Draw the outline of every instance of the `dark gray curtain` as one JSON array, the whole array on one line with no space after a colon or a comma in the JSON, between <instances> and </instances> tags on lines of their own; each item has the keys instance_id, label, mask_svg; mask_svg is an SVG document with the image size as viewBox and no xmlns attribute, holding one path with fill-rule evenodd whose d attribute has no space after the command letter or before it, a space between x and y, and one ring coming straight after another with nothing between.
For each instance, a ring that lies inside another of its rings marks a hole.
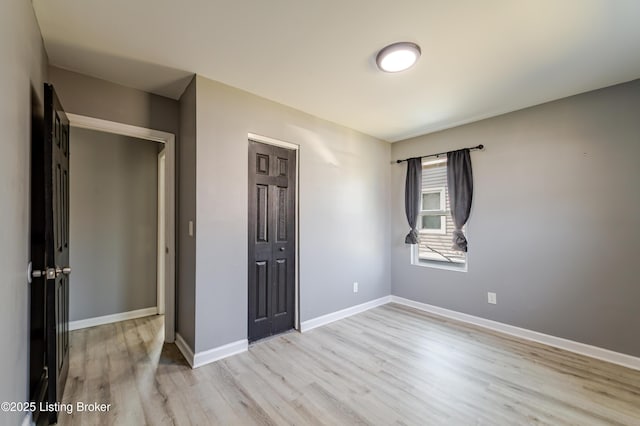
<instances>
[{"instance_id":1,"label":"dark gray curtain","mask_svg":"<svg viewBox=\"0 0 640 426\"><path fill-rule=\"evenodd\" d=\"M467 252L467 240L462 230L469 217L472 203L473 191L473 177L470 153L469 149L464 149L456 151L447 152L447 177L451 211L455 227L453 235L453 249Z\"/></svg>"},{"instance_id":2,"label":"dark gray curtain","mask_svg":"<svg viewBox=\"0 0 640 426\"><path fill-rule=\"evenodd\" d=\"M410 229L409 233L405 239L405 244L417 244L418 240L417 221L419 216L420 210L421 184L422 174L422 162L421 158L412 158L407 161L407 170L405 188L405 207L406 215Z\"/></svg>"}]
</instances>

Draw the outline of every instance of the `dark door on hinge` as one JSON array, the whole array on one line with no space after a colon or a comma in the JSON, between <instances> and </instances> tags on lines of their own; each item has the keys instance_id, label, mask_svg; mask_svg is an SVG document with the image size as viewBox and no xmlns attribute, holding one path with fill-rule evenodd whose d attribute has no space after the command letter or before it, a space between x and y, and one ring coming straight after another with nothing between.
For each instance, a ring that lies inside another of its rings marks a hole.
<instances>
[{"instance_id":1,"label":"dark door on hinge","mask_svg":"<svg viewBox=\"0 0 640 426\"><path fill-rule=\"evenodd\" d=\"M295 151L251 141L249 141L249 240L248 249L249 259L248 276L249 280L248 337L250 342L292 329L294 325L295 293L295 182L296 160Z\"/></svg>"},{"instance_id":2,"label":"dark door on hinge","mask_svg":"<svg viewBox=\"0 0 640 426\"><path fill-rule=\"evenodd\" d=\"M36 402L39 410L41 402L61 402L69 365L69 246L69 123L52 86L45 83L44 124L42 137L38 137L34 131L32 139L31 192L31 250L33 271L30 308L31 314L30 388L31 400ZM57 412L41 412L36 411L33 418L39 424L56 423Z\"/></svg>"}]
</instances>

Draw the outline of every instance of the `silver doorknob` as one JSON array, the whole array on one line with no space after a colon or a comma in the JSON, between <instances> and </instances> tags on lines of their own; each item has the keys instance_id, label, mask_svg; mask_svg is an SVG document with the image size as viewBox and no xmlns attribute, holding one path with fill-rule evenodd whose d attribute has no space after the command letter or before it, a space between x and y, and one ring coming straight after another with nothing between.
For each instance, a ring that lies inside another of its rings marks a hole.
<instances>
[{"instance_id":1,"label":"silver doorknob","mask_svg":"<svg viewBox=\"0 0 640 426\"><path fill-rule=\"evenodd\" d=\"M69 267L66 267L62 268L57 268L55 269L56 275L62 274L67 275L69 275L71 272L71 268Z\"/></svg>"},{"instance_id":2,"label":"silver doorknob","mask_svg":"<svg viewBox=\"0 0 640 426\"><path fill-rule=\"evenodd\" d=\"M279 251L280 250L282 252L286 251L285 250L285 248L284 247L280 247Z\"/></svg>"}]
</instances>

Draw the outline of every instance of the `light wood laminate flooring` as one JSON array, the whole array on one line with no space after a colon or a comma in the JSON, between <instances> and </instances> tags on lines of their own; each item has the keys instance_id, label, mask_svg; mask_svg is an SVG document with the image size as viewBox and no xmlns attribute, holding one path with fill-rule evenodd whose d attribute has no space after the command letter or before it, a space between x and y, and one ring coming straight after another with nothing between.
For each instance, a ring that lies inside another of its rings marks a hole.
<instances>
[{"instance_id":1,"label":"light wood laminate flooring","mask_svg":"<svg viewBox=\"0 0 640 426\"><path fill-rule=\"evenodd\" d=\"M640 372L434 316L403 306L389 304L301 334L292 332L252 345L247 352L192 370L182 358L174 344L163 345L163 317L157 316L127 321L72 332L69 375L63 403L97 402L113 404L107 413L75 412L61 415L59 425L254 425L344 425L361 424L384 425L518 425L522 424L577 425L640 425Z\"/></svg>"}]
</instances>

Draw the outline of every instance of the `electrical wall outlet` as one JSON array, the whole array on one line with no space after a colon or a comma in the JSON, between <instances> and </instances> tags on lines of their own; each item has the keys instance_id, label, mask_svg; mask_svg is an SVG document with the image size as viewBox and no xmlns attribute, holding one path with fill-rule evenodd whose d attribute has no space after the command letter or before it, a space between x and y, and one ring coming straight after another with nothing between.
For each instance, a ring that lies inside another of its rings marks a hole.
<instances>
[{"instance_id":1,"label":"electrical wall outlet","mask_svg":"<svg viewBox=\"0 0 640 426\"><path fill-rule=\"evenodd\" d=\"M356 293L358 292L358 286L359 286L358 282L354 282L353 285L353 292Z\"/></svg>"},{"instance_id":2,"label":"electrical wall outlet","mask_svg":"<svg viewBox=\"0 0 640 426\"><path fill-rule=\"evenodd\" d=\"M497 304L497 298L496 293L492 292L488 292L488 303L491 304Z\"/></svg>"}]
</instances>

